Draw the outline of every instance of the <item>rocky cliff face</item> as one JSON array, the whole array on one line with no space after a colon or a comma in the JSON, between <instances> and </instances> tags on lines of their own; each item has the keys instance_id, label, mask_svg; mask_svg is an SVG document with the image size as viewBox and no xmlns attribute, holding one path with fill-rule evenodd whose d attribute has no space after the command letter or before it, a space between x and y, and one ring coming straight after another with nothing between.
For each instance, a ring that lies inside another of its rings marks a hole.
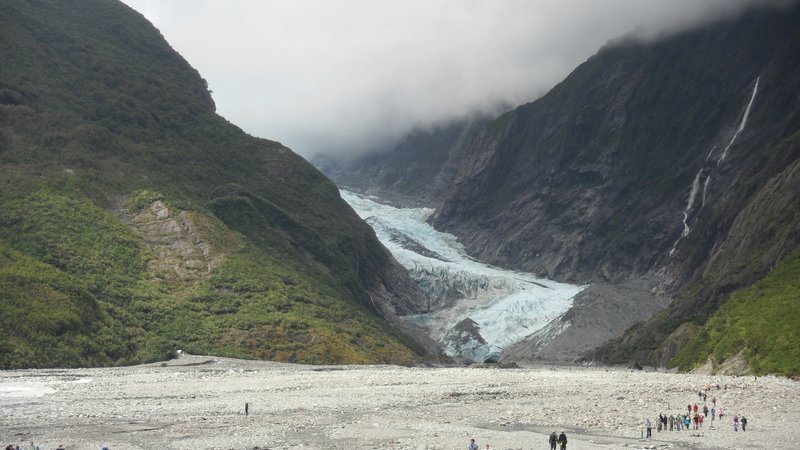
<instances>
[{"instance_id":1,"label":"rocky cliff face","mask_svg":"<svg viewBox=\"0 0 800 450\"><path fill-rule=\"evenodd\" d=\"M334 159L326 158L317 158L316 163L320 169L340 186L358 192L378 196L386 200L410 206L437 206L443 199L470 143L478 133L491 119L483 115L466 118L435 126L430 129L416 129L388 148L375 150L359 157Z\"/></svg>"},{"instance_id":2,"label":"rocky cliff face","mask_svg":"<svg viewBox=\"0 0 800 450\"><path fill-rule=\"evenodd\" d=\"M741 208L742 196L751 197L754 184L761 185L776 174L775 168L795 157L792 150L768 151L796 129L795 70L790 54L796 54L796 14L752 12L742 18L648 44L629 42L608 46L577 69L542 99L507 113L482 131L470 148L446 200L433 219L436 226L463 236L473 254L498 264L523 268L558 279L616 281L679 261L691 272L697 266L694 248L703 247L698 235L721 220L728 229L731 218L723 219ZM669 252L684 230L683 215L692 194L692 185L698 171L705 171L702 198L696 197L688 222L694 229L670 258ZM746 127L723 159L722 154L741 122L757 79L762 83ZM735 197L738 206L725 202Z\"/></svg>"},{"instance_id":3,"label":"rocky cliff face","mask_svg":"<svg viewBox=\"0 0 800 450\"><path fill-rule=\"evenodd\" d=\"M782 9L754 8L732 19L649 42L622 39L604 47L540 99L506 113L467 135L444 132L416 136L397 146L394 151L364 159L360 164L330 171L336 180L390 199L416 197L438 207L430 221L437 229L456 234L472 256L495 265L532 272L559 281L594 284L566 314L512 349L503 357L569 359L619 334L638 321L652 318L589 356L618 363L636 359L653 364L667 364L691 336L679 330L695 331L732 293L760 279L800 245L800 204L798 174L800 139L800 6Z\"/></svg>"},{"instance_id":4,"label":"rocky cliff face","mask_svg":"<svg viewBox=\"0 0 800 450\"><path fill-rule=\"evenodd\" d=\"M625 360L635 356L650 361L658 360L658 343L684 321L701 322L725 300L727 294L760 278L800 244L796 172L798 163L800 118L800 8L788 10L750 10L741 17L651 43L619 42L602 49L541 99L511 111L487 126L472 143L443 204L431 219L436 227L460 236L472 254L496 264L527 270L561 280L620 284L648 273L655 276L652 290L675 296L678 300L654 320L594 355L604 360Z\"/></svg>"}]
</instances>

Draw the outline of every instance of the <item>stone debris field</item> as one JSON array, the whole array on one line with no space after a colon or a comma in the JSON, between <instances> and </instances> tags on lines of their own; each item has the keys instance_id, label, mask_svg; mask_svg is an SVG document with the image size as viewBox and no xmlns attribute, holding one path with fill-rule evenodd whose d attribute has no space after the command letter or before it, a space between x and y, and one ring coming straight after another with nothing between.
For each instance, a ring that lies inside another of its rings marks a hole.
<instances>
[{"instance_id":1,"label":"stone debris field","mask_svg":"<svg viewBox=\"0 0 800 450\"><path fill-rule=\"evenodd\" d=\"M67 450L186 449L466 449L472 437L482 449L548 449L547 438L552 431L565 431L569 439L568 449L800 449L800 383L779 377L738 377L634 371L627 369L569 366L537 366L515 369L481 368L410 368L390 366L309 366L187 355L165 363L120 368L15 370L0 372L0 444L28 448L32 442L43 450L64 446ZM703 405L696 392L708 386L708 408L713 396L726 416L713 422L708 418L700 430L657 432L655 425L658 414L686 413L688 403ZM748 417L748 431L733 431L733 414ZM646 418L653 422L652 439L643 439ZM245 415L244 404L249 403L249 415Z\"/></svg>"}]
</instances>

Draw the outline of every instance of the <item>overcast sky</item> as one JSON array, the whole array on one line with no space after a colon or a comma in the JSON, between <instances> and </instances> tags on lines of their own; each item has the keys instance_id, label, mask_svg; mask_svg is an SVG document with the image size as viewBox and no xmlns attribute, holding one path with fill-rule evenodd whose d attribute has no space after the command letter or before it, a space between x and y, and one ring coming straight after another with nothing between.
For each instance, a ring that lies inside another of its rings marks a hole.
<instances>
[{"instance_id":1,"label":"overcast sky","mask_svg":"<svg viewBox=\"0 0 800 450\"><path fill-rule=\"evenodd\" d=\"M220 114L253 135L277 140L306 156L329 152L359 152L392 139L417 126L427 126L476 111L489 111L501 104L518 105L538 98L609 40L634 31L650 38L736 12L756 0L402 0L390 1L362 0L122 0L148 18L209 83Z\"/></svg>"}]
</instances>

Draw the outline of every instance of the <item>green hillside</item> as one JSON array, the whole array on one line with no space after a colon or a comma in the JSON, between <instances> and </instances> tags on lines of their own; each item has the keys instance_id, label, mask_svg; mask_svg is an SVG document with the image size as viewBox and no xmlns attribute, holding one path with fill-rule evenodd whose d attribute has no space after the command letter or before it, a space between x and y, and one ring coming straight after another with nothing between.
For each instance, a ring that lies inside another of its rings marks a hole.
<instances>
[{"instance_id":1,"label":"green hillside","mask_svg":"<svg viewBox=\"0 0 800 450\"><path fill-rule=\"evenodd\" d=\"M800 328L800 261L800 253L787 258L766 277L750 287L732 294L730 299L714 314L696 336L686 344L681 352L671 361L682 370L688 370L704 362L710 357L715 366L740 353L753 373L761 375L771 373L790 375L800 375Z\"/></svg>"},{"instance_id":2,"label":"green hillside","mask_svg":"<svg viewBox=\"0 0 800 450\"><path fill-rule=\"evenodd\" d=\"M80 2L10 0L0 4L0 190L0 323L8 331L0 340L0 368L127 364L166 358L178 348L191 352L314 363L414 362L423 353L411 339L397 332L383 318L373 293L380 292L397 305L413 301L417 291L406 292L405 274L391 272L394 263L370 230L340 198L336 187L304 160L276 142L251 137L216 114L206 83L142 16L116 0L96 0Z\"/></svg>"}]
</instances>

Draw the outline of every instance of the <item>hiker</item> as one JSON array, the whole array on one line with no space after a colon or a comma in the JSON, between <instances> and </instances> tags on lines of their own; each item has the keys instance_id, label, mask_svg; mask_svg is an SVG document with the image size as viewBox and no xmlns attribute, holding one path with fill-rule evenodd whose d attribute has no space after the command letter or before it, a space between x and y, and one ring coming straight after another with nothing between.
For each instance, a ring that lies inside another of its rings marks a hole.
<instances>
[{"instance_id":1,"label":"hiker","mask_svg":"<svg viewBox=\"0 0 800 450\"><path fill-rule=\"evenodd\" d=\"M561 450L566 450L567 446L567 437L564 431L562 431L558 439L558 441Z\"/></svg>"},{"instance_id":2,"label":"hiker","mask_svg":"<svg viewBox=\"0 0 800 450\"><path fill-rule=\"evenodd\" d=\"M471 439L470 440L470 444L468 448L470 450L479 450L479 446L476 443L474 438L473 438Z\"/></svg>"},{"instance_id":3,"label":"hiker","mask_svg":"<svg viewBox=\"0 0 800 450\"><path fill-rule=\"evenodd\" d=\"M662 428L662 418L661 413L658 418L657 429L658 432L660 432Z\"/></svg>"},{"instance_id":4,"label":"hiker","mask_svg":"<svg viewBox=\"0 0 800 450\"><path fill-rule=\"evenodd\" d=\"M703 414L706 418L708 415L709 409L708 409L707 405L704 404L703 410Z\"/></svg>"},{"instance_id":5,"label":"hiker","mask_svg":"<svg viewBox=\"0 0 800 450\"><path fill-rule=\"evenodd\" d=\"M550 450L556 450L557 443L558 439L558 436L555 430L554 430L549 437Z\"/></svg>"},{"instance_id":6,"label":"hiker","mask_svg":"<svg viewBox=\"0 0 800 450\"><path fill-rule=\"evenodd\" d=\"M745 431L747 423L747 421L746 417L742 416L741 421L741 427L743 432Z\"/></svg>"},{"instance_id":7,"label":"hiker","mask_svg":"<svg viewBox=\"0 0 800 450\"><path fill-rule=\"evenodd\" d=\"M734 415L733 421L734 431L738 431L739 419L738 415Z\"/></svg>"},{"instance_id":8,"label":"hiker","mask_svg":"<svg viewBox=\"0 0 800 450\"><path fill-rule=\"evenodd\" d=\"M249 414L249 404L246 402L244 406L245 415L248 416Z\"/></svg>"},{"instance_id":9,"label":"hiker","mask_svg":"<svg viewBox=\"0 0 800 450\"><path fill-rule=\"evenodd\" d=\"M698 411L698 406L696 402L693 407L691 412L694 412L696 414Z\"/></svg>"},{"instance_id":10,"label":"hiker","mask_svg":"<svg viewBox=\"0 0 800 450\"><path fill-rule=\"evenodd\" d=\"M646 421L645 425L646 429L646 438L651 438L652 425L650 420L649 417Z\"/></svg>"},{"instance_id":11,"label":"hiker","mask_svg":"<svg viewBox=\"0 0 800 450\"><path fill-rule=\"evenodd\" d=\"M716 412L716 408L711 407L713 408L711 410L712 422L713 422L715 418Z\"/></svg>"},{"instance_id":12,"label":"hiker","mask_svg":"<svg viewBox=\"0 0 800 450\"><path fill-rule=\"evenodd\" d=\"M716 396L712 397L712 403L715 407L716 405L716 397L714 397Z\"/></svg>"},{"instance_id":13,"label":"hiker","mask_svg":"<svg viewBox=\"0 0 800 450\"><path fill-rule=\"evenodd\" d=\"M674 417L670 415L668 418L669 431L673 431L674 427Z\"/></svg>"},{"instance_id":14,"label":"hiker","mask_svg":"<svg viewBox=\"0 0 800 450\"><path fill-rule=\"evenodd\" d=\"M685 415L683 419L684 423L684 429L688 431L690 428L691 420L688 414L686 415Z\"/></svg>"},{"instance_id":15,"label":"hiker","mask_svg":"<svg viewBox=\"0 0 800 450\"><path fill-rule=\"evenodd\" d=\"M703 402L706 402L707 400L707 394L705 393L703 393Z\"/></svg>"}]
</instances>

